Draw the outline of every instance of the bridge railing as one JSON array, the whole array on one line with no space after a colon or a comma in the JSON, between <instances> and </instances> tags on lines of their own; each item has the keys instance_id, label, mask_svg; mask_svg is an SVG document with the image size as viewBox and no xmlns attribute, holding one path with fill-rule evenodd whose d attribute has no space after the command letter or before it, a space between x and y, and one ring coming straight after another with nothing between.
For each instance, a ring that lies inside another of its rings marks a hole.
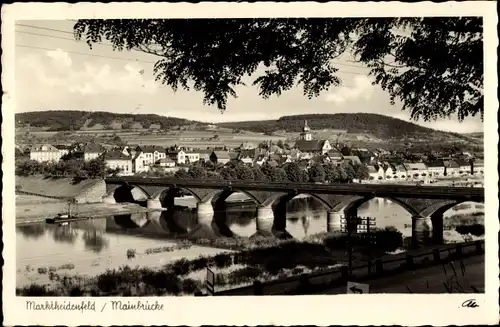
<instances>
[{"instance_id":1,"label":"bridge railing","mask_svg":"<svg viewBox=\"0 0 500 327\"><path fill-rule=\"evenodd\" d=\"M445 263L455 260L484 253L484 240L478 241L443 245L395 255L385 258L374 260L371 265L367 263L354 266L350 277L346 265L327 270L294 276L283 279L265 282L255 281L253 285L249 285L220 291L216 291L215 295L221 296L248 295L277 295L298 294L317 291L321 291L323 289L345 285L347 281L363 281L371 278L384 277L407 270L412 270Z\"/></svg>"}]
</instances>

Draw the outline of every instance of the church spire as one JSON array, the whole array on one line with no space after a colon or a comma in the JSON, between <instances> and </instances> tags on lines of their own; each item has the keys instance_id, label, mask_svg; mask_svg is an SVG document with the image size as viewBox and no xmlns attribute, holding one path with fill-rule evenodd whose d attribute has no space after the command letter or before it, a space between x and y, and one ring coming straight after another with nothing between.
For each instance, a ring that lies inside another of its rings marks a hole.
<instances>
[{"instance_id":1,"label":"church spire","mask_svg":"<svg viewBox=\"0 0 500 327\"><path fill-rule=\"evenodd\" d=\"M304 132L309 131L310 131L310 128L309 128L307 120L304 120L304 125L303 130Z\"/></svg>"},{"instance_id":2,"label":"church spire","mask_svg":"<svg viewBox=\"0 0 500 327\"><path fill-rule=\"evenodd\" d=\"M310 132L310 129L308 125L307 120L304 120L304 125L302 133L300 134L300 138L301 140L305 140L309 141L312 140L312 136Z\"/></svg>"}]
</instances>

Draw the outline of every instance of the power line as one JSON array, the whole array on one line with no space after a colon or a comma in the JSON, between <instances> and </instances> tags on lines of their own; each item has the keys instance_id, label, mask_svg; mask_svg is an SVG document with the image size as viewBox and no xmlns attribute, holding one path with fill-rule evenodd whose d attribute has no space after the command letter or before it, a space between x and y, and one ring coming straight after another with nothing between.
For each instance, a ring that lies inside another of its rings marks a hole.
<instances>
[{"instance_id":1,"label":"power line","mask_svg":"<svg viewBox=\"0 0 500 327\"><path fill-rule=\"evenodd\" d=\"M75 39L62 37L54 35L49 35L36 33L25 31L16 31L16 33L18 33L30 35L43 37L47 37L64 40L72 41L77 42L82 42L80 41ZM98 43L96 44L101 45L112 47L114 46L112 44Z\"/></svg>"},{"instance_id":2,"label":"power line","mask_svg":"<svg viewBox=\"0 0 500 327\"><path fill-rule=\"evenodd\" d=\"M34 25L22 24L15 24L18 26L30 28L43 30L57 32L74 35L74 33L72 32L49 28ZM47 37L71 41L80 42L75 39L71 38L66 38L58 36L53 35L41 34L25 31L17 31L15 32L43 37ZM371 69L368 67L364 67L362 66L343 63L339 63L335 62L335 65L350 67L361 69ZM113 44L97 43L97 44L106 46L113 47ZM130 49L137 52L145 53L145 52L135 49ZM355 72L351 72L343 71L349 73L356 74ZM355 61L350 61L353 62Z\"/></svg>"},{"instance_id":3,"label":"power line","mask_svg":"<svg viewBox=\"0 0 500 327\"><path fill-rule=\"evenodd\" d=\"M42 30L57 32L74 35L74 33L73 32L58 30L60 29L56 29L44 27L34 25L22 24L15 24L15 26L17 26L31 28Z\"/></svg>"},{"instance_id":4,"label":"power line","mask_svg":"<svg viewBox=\"0 0 500 327\"><path fill-rule=\"evenodd\" d=\"M142 60L136 59L130 59L101 55L86 53L73 51L69 51L63 50L66 52L72 54L87 56L97 57L102 58L119 60L133 62L131 61L146 63L151 64L155 64L156 62ZM59 49L41 47L37 46L27 45L16 44L17 47L27 48L31 49L47 51L54 51ZM342 73L356 75L360 75L365 76L367 75L359 72L346 71L342 70L338 70L338 73Z\"/></svg>"},{"instance_id":5,"label":"power line","mask_svg":"<svg viewBox=\"0 0 500 327\"><path fill-rule=\"evenodd\" d=\"M111 59L126 61L132 62L133 61L152 64L154 64L157 62L153 62L136 59L130 59L101 55L85 53L81 52L72 51L68 51L64 50L66 52L72 54L88 56L104 58ZM54 51L59 49L41 47L37 46L27 45L16 44L17 47L27 48L31 49L47 51Z\"/></svg>"},{"instance_id":6,"label":"power line","mask_svg":"<svg viewBox=\"0 0 500 327\"><path fill-rule=\"evenodd\" d=\"M102 55L92 54L80 52L73 51L69 51L63 50L66 52L72 54L87 56L103 58L112 59L131 62L133 61L151 64L155 64L155 62L151 62L137 59L133 60L134 59L129 59ZM15 46L19 47L32 49L36 50L51 51L55 51L59 49L41 47L29 45L25 45L17 44ZM366 74L359 73L339 70L338 73L344 73L356 75L367 76ZM341 86L354 87L347 84L343 83ZM159 86L159 88L165 88L165 86Z\"/></svg>"}]
</instances>

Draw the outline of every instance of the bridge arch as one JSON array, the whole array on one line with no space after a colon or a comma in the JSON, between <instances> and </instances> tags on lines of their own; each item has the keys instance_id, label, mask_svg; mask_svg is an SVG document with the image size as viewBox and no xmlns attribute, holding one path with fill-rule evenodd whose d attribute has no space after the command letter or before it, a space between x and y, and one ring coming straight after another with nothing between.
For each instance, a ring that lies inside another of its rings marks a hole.
<instances>
[{"instance_id":1,"label":"bridge arch","mask_svg":"<svg viewBox=\"0 0 500 327\"><path fill-rule=\"evenodd\" d=\"M266 207L269 206L279 208L286 205L290 201L299 195L307 195L316 200L324 206L326 210L332 210L333 206L330 203L320 196L316 195L318 194L303 192L294 192L290 193L281 193L275 194L266 199L261 205Z\"/></svg>"},{"instance_id":2,"label":"bridge arch","mask_svg":"<svg viewBox=\"0 0 500 327\"><path fill-rule=\"evenodd\" d=\"M261 200L251 192L250 192L243 190L235 189L231 188L231 189L220 190L216 190L204 196L199 202L207 202L216 203L220 201L224 201L232 195L238 193L246 195L249 198L254 201L256 205L261 205Z\"/></svg>"},{"instance_id":3,"label":"bridge arch","mask_svg":"<svg viewBox=\"0 0 500 327\"><path fill-rule=\"evenodd\" d=\"M399 205L400 206L413 216L417 216L419 215L418 211L407 203L397 198L391 197L375 197L377 196L361 197L357 196L356 198L352 199L347 203L341 203L335 207L338 211L343 209L346 215L357 215L357 209L365 203L376 198L381 198L389 200ZM343 207L339 207L343 205Z\"/></svg>"},{"instance_id":4,"label":"bridge arch","mask_svg":"<svg viewBox=\"0 0 500 327\"><path fill-rule=\"evenodd\" d=\"M445 219L444 214L449 210L461 204L466 203L470 203L479 204L483 202L472 201L468 200L460 200L458 201L450 201L442 205L437 208L431 208L434 209L427 217L430 217L431 219L433 231L432 232L432 237L434 242L439 244L443 243L444 239L444 223Z\"/></svg>"},{"instance_id":5,"label":"bridge arch","mask_svg":"<svg viewBox=\"0 0 500 327\"><path fill-rule=\"evenodd\" d=\"M133 202L131 203L145 201L150 198L150 194L142 187L140 186L127 184L123 184L110 192L113 197L117 203L124 202ZM134 196L133 190L138 190L138 195L142 195L142 198L137 199Z\"/></svg>"}]
</instances>

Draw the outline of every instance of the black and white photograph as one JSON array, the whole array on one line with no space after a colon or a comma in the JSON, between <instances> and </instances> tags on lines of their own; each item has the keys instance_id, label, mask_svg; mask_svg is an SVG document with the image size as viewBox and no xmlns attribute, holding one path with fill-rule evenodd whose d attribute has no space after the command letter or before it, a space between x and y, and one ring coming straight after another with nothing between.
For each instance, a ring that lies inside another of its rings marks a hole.
<instances>
[{"instance_id":1,"label":"black and white photograph","mask_svg":"<svg viewBox=\"0 0 500 327\"><path fill-rule=\"evenodd\" d=\"M315 3L313 13L307 16L307 7L275 18L276 10L231 15L215 9L209 14L181 11L177 14L152 10L149 15L134 13L133 3L115 12L104 4L79 12L76 7L65 7L66 16L20 15L9 20L10 40L2 43L2 66L10 65L9 81L1 76L8 105L2 105L4 144L4 190L4 243L10 243L11 296L24 312L78 310L111 315L134 314L144 319L146 309L158 316L168 315L169 300L180 302L195 297L198 304L224 300L257 307L280 297L299 306L321 294L352 311L363 295L402 295L409 306L414 295L455 297L450 307L475 322L498 317L498 303L490 303L487 287L498 290L498 255L488 256L498 233L496 79L486 76L496 70L496 15L486 25L489 2L465 2L445 14L444 6L436 6L444 15L413 13L411 3L391 16L390 10L360 14L351 6L340 16L332 5ZM270 317L263 315L260 324L268 324ZM376 297L368 296L365 303L377 302ZM489 35L493 52L485 46ZM9 63L3 55L9 47ZM417 320L432 325L435 320Z\"/></svg>"}]
</instances>

